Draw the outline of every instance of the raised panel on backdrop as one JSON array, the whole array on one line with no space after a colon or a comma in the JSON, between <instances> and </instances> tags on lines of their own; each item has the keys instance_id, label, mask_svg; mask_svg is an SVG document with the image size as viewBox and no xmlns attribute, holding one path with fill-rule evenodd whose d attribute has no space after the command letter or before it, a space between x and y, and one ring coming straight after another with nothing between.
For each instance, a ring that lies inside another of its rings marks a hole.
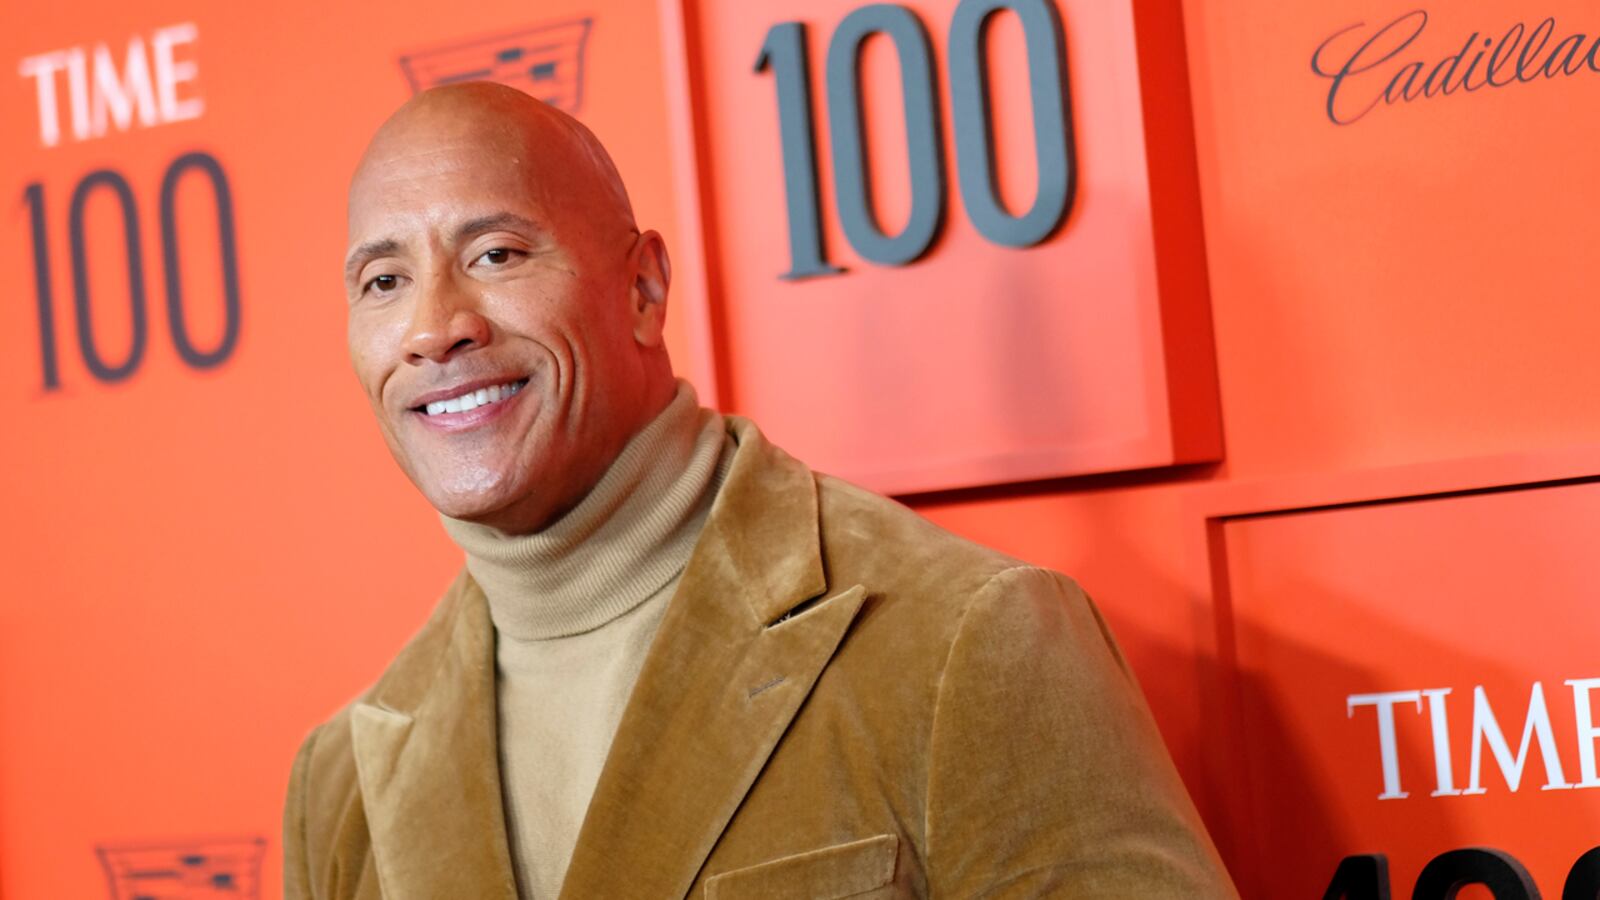
<instances>
[{"instance_id":1,"label":"raised panel on backdrop","mask_svg":"<svg viewBox=\"0 0 1600 900\"><path fill-rule=\"evenodd\" d=\"M1391 486L1411 480L1422 493L1361 496L1353 502L1301 498L1275 509L1260 503L1211 519L1209 549L1219 622L1219 696L1230 699L1208 719L1216 740L1214 777L1232 812L1223 834L1247 897L1448 897L1457 882L1492 886L1498 898L1593 895L1600 843L1600 657L1593 648L1600 622L1590 569L1600 517L1600 477L1557 473L1524 483L1482 481L1442 491L1417 467L1389 479ZM1530 469L1525 459L1501 461L1500 470Z\"/></svg>"},{"instance_id":2,"label":"raised panel on backdrop","mask_svg":"<svg viewBox=\"0 0 1600 900\"><path fill-rule=\"evenodd\" d=\"M0 22L0 350L0 398L14 419L0 446L0 502L8 514L0 548L0 898L280 897L281 819L291 760L305 733L367 687L420 624L462 561L431 510L390 461L345 352L345 187L364 145L378 124L418 88L481 77L512 85L580 117L611 149L641 221L677 246L659 30L650 0L489 0L468 10L420 0L399 0L382 8L292 0L270 4L91 1L83 4L9 3ZM681 317L667 328L675 349L684 343Z\"/></svg>"},{"instance_id":3,"label":"raised panel on backdrop","mask_svg":"<svg viewBox=\"0 0 1600 900\"><path fill-rule=\"evenodd\" d=\"M683 0L681 10L690 58L687 83L697 127L682 132L698 186L722 407L753 417L775 440L815 466L886 492L905 493L1219 459L1220 440L1179 3L1081 0L924 0L904 5L831 0L804 3Z\"/></svg>"}]
</instances>

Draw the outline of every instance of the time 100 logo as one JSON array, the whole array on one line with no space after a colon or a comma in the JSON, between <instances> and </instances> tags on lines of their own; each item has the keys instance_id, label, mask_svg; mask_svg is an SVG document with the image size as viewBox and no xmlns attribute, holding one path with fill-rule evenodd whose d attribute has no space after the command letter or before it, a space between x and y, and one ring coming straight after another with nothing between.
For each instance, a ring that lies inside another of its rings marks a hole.
<instances>
[{"instance_id":1,"label":"time 100 logo","mask_svg":"<svg viewBox=\"0 0 1600 900\"><path fill-rule=\"evenodd\" d=\"M1019 248L1035 245L1054 233L1070 210L1076 179L1076 158L1072 141L1068 79L1060 15L1051 0L960 0L949 22L947 70L957 159L956 174L963 205L977 231L995 245ZM902 266L926 254L943 226L946 199L940 122L930 41L923 22L907 7L884 3L856 8L839 23L828 43L825 64L827 118L834 175L833 192L843 232L857 255L878 265ZM822 237L820 201L805 25L786 21L769 29L756 62L756 72L772 71L776 85L789 232L790 269L780 277L791 280L843 272L827 259ZM868 166L864 149L859 58L864 41L876 33L891 39L899 59L912 200L909 221L897 235L883 232L871 207ZM1019 18L1025 39L1038 183L1031 206L1022 215L1011 215L998 197L985 35L991 17L1005 9Z\"/></svg>"},{"instance_id":2,"label":"time 100 logo","mask_svg":"<svg viewBox=\"0 0 1600 900\"><path fill-rule=\"evenodd\" d=\"M169 335L179 356L188 367L205 370L220 365L231 356L238 342L241 313L238 267L232 193L226 173L216 158L205 152L189 152L174 159L163 174L159 196L161 251ZM79 354L91 377L110 384L130 378L142 364L148 340L146 286L138 204L128 179L115 169L100 169L83 176L72 190L68 208L68 246L72 275L72 298ZM222 272L223 334L214 346L202 347L190 336L180 261L177 192L185 177L200 177L209 185L217 216L217 246ZM89 275L90 248L86 239L86 213L89 200L97 193L108 193L120 208L132 328L129 347L119 355L105 352L96 338ZM61 380L46 196L42 182L27 184L23 194L30 216L42 382L46 392L59 389Z\"/></svg>"}]
</instances>

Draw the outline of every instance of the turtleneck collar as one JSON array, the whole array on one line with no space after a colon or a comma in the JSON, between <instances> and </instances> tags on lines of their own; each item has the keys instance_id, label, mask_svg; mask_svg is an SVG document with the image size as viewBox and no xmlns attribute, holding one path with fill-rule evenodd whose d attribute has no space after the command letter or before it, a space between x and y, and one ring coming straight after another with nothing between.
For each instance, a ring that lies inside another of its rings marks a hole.
<instances>
[{"instance_id":1,"label":"turtleneck collar","mask_svg":"<svg viewBox=\"0 0 1600 900\"><path fill-rule=\"evenodd\" d=\"M579 504L545 529L528 535L509 535L487 526L441 516L447 532L466 553L468 571L485 593L496 630L517 640L545 640L591 631L628 612L670 583L685 567L725 471L727 435L722 416L699 406L693 387L680 379L675 397L660 414L632 438L592 490Z\"/></svg>"}]
</instances>

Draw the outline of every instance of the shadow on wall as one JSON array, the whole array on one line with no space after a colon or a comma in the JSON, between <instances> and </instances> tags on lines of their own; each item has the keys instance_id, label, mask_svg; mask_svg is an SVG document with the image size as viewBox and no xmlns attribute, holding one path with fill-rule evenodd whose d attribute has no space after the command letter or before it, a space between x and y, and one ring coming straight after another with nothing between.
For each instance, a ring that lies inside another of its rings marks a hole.
<instances>
[{"instance_id":1,"label":"shadow on wall","mask_svg":"<svg viewBox=\"0 0 1600 900\"><path fill-rule=\"evenodd\" d=\"M1199 466L915 497L943 524L1073 575L1101 605L1160 722L1175 761L1245 898L1321 897L1345 856L1382 853L1389 858L1394 896L1408 896L1425 863L1471 845L1489 845L1518 859L1548 895L1559 892L1574 861L1595 845L1600 818L1591 793L1540 790L1548 780L1579 781L1574 747L1584 746L1559 679L1595 674L1544 660L1539 635L1575 627L1568 600L1544 609L1500 574L1505 555L1484 558L1467 531L1455 537L1401 530L1357 553L1313 546L1304 563L1248 555L1249 543L1225 546L1245 520L1212 527L1210 590L1196 591L1172 549L1208 523L1181 513L1181 482L1205 480L1215 468ZM1428 698L1394 705L1401 798L1387 799L1376 707L1349 705L1353 695L1447 689L1452 774L1438 774ZM1432 796L1445 776L1459 792L1469 787L1476 685L1483 685L1510 751L1482 752L1481 791L1461 796ZM1542 683L1562 773L1548 773L1540 739L1519 752L1533 682ZM1330 514L1289 511L1249 519L1251 528L1295 517ZM1511 789L1512 757L1524 756L1519 789ZM1454 590L1464 579L1491 586L1485 593ZM1542 546L1546 536L1522 528L1529 546ZM1488 896L1472 885L1460 897Z\"/></svg>"},{"instance_id":2,"label":"shadow on wall","mask_svg":"<svg viewBox=\"0 0 1600 900\"><path fill-rule=\"evenodd\" d=\"M1456 787L1465 786L1468 764L1462 740L1470 721L1470 683L1515 685L1525 705L1527 678L1472 647L1411 628L1384 614L1384 605L1325 583L1310 572L1231 604L1225 578L1207 595L1198 595L1179 577L1169 548L1182 543L1185 529L1206 527L1175 515L1181 483L1208 481L1216 466L1189 466L1155 472L1125 473L909 497L946 525L1030 559L1068 570L1101 605L1162 726L1175 762L1245 898L1321 897L1345 855L1385 852L1394 864L1394 890L1405 896L1422 864L1437 854L1482 839L1478 799L1432 798L1434 774L1427 712L1396 708L1406 799L1378 801L1383 787L1375 709L1346 707L1350 695L1452 686ZM1508 707L1500 722L1515 742L1526 706ZM1406 648L1405 658L1391 660L1371 648L1375 638ZM1494 795L1499 770L1487 761L1486 785ZM1535 847L1507 848L1533 865ZM1310 613L1329 625L1325 632L1302 624ZM1018 536L1017 521L1038 520ZM1071 491L1059 504L1049 494Z\"/></svg>"},{"instance_id":3,"label":"shadow on wall","mask_svg":"<svg viewBox=\"0 0 1600 900\"><path fill-rule=\"evenodd\" d=\"M1201 745L1181 749L1192 790L1244 898L1321 897L1344 856L1382 852L1390 859L1394 896L1407 896L1422 865L1437 854L1475 842L1477 815L1444 806L1460 799L1429 797L1435 785L1427 714L1397 706L1398 751L1407 799L1377 800L1383 785L1375 711L1371 707L1350 712L1345 702L1350 695L1454 686L1458 705L1464 684L1450 674L1471 671L1473 683L1526 686L1522 676L1493 660L1408 628L1399 634L1395 621L1371 613L1370 605L1308 580L1293 584L1270 602L1296 608L1337 609L1339 628L1326 643L1309 643L1272 626L1286 611L1229 609L1225 585L1218 595L1215 616L1205 598L1190 598L1196 623L1215 625L1218 652L1198 654L1185 672L1186 650L1136 625L1114 626L1154 708L1173 708L1199 695ZM1379 634L1408 648L1408 657L1386 673L1386 661L1362 660L1362 638ZM1458 706L1453 720L1456 787L1464 787L1466 771L1459 738L1468 721ZM1506 712L1501 721L1513 741L1522 728L1520 712ZM1499 770L1486 761L1485 784L1492 792Z\"/></svg>"},{"instance_id":4,"label":"shadow on wall","mask_svg":"<svg viewBox=\"0 0 1600 900\"><path fill-rule=\"evenodd\" d=\"M1211 638L1222 652L1197 652L1110 610L1108 618L1153 710L1198 710L1195 739L1185 744L1167 743L1225 863L1244 898L1320 897L1340 860L1347 854L1382 850L1362 844L1362 836L1337 814L1328 791L1341 780L1318 766L1311 748L1316 738L1295 725L1307 712L1270 672L1234 663L1230 647L1247 645L1260 659L1292 659L1297 677L1345 694L1381 689L1370 672L1324 648L1285 639L1247 621ZM1189 598L1188 612L1199 627L1222 630L1207 598ZM1342 701L1322 717L1342 725L1347 723ZM1127 559L1137 552L1131 547L1121 547L1114 558ZM1168 580L1172 595L1184 595L1184 586ZM1286 891L1286 880L1300 886Z\"/></svg>"}]
</instances>

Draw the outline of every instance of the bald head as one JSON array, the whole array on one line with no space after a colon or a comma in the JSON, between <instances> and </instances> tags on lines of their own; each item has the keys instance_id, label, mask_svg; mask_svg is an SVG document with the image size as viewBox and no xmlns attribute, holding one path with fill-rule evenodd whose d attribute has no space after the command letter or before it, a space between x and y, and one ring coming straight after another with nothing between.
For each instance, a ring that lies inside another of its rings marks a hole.
<instances>
[{"instance_id":1,"label":"bald head","mask_svg":"<svg viewBox=\"0 0 1600 900\"><path fill-rule=\"evenodd\" d=\"M351 181L348 203L349 249L345 265L351 358L396 460L435 507L447 515L521 533L537 530L584 497L628 440L670 401L676 387L662 336L670 269L660 234L639 230L618 170L593 133L570 116L508 86L466 82L421 93L403 106L376 131Z\"/></svg>"},{"instance_id":2,"label":"bald head","mask_svg":"<svg viewBox=\"0 0 1600 900\"><path fill-rule=\"evenodd\" d=\"M371 139L351 181L350 200L353 209L358 193L398 160L432 152L442 147L468 147L517 162L520 175L541 181L551 192L566 195L573 203L581 203L592 217L629 230L636 227L626 188L611 158L594 134L577 119L519 90L494 82L468 82L433 88L416 95L387 119Z\"/></svg>"}]
</instances>

